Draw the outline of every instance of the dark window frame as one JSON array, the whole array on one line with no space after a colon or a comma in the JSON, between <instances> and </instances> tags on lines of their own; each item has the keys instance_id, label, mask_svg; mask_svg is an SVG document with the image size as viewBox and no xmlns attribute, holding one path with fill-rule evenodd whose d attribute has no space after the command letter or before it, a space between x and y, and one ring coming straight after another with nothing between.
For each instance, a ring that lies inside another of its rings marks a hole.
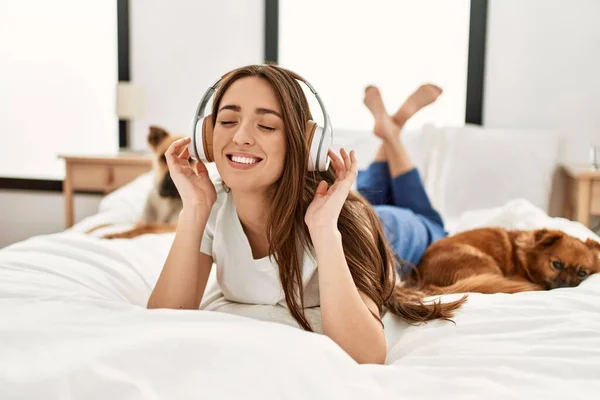
<instances>
[{"instance_id":1,"label":"dark window frame","mask_svg":"<svg viewBox=\"0 0 600 400\"><path fill-rule=\"evenodd\" d=\"M130 58L130 33L129 0L117 0L117 21L118 53L118 80L124 82L129 82L131 77ZM120 119L119 122L119 148L124 149L128 148L130 144L129 135L129 121Z\"/></svg>"},{"instance_id":2,"label":"dark window frame","mask_svg":"<svg viewBox=\"0 0 600 400\"><path fill-rule=\"evenodd\" d=\"M487 30L488 0L471 0L468 55L467 89L465 122L469 124L483 125L483 119L484 80Z\"/></svg>"}]
</instances>

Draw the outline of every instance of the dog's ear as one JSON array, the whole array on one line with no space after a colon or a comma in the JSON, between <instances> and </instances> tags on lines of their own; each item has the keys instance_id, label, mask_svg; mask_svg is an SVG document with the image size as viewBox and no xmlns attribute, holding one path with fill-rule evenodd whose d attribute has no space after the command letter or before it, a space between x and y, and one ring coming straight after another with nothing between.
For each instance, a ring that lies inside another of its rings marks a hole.
<instances>
[{"instance_id":1,"label":"dog's ear","mask_svg":"<svg viewBox=\"0 0 600 400\"><path fill-rule=\"evenodd\" d=\"M148 143L152 148L156 148L166 137L170 135L166 130L160 127L156 126L150 126L148 135L147 139Z\"/></svg>"},{"instance_id":2,"label":"dog's ear","mask_svg":"<svg viewBox=\"0 0 600 400\"><path fill-rule=\"evenodd\" d=\"M534 232L534 243L535 247L546 248L550 247L557 241L561 239L564 235L563 231L543 229L539 229Z\"/></svg>"},{"instance_id":3,"label":"dog's ear","mask_svg":"<svg viewBox=\"0 0 600 400\"><path fill-rule=\"evenodd\" d=\"M599 243L596 241L589 238L585 241L586 246L593 250L600 251L600 243Z\"/></svg>"},{"instance_id":4,"label":"dog's ear","mask_svg":"<svg viewBox=\"0 0 600 400\"><path fill-rule=\"evenodd\" d=\"M596 269L596 273L600 272L600 266L597 261L600 261L600 243L592 239L588 238L585 242L585 245L593 251L595 252L596 266L595 264Z\"/></svg>"}]
</instances>

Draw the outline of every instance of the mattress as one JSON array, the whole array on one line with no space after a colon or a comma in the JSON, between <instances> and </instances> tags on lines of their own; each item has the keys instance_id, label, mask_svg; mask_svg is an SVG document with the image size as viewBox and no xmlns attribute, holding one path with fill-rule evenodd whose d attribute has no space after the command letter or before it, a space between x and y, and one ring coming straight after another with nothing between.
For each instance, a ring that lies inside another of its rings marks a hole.
<instances>
[{"instance_id":1,"label":"mattress","mask_svg":"<svg viewBox=\"0 0 600 400\"><path fill-rule=\"evenodd\" d=\"M465 306L458 312L453 322L436 321L414 327L388 313L383 318L388 346L386 365L358 365L327 336L301 331L283 307L242 305L228 302L222 296L212 276L201 310L147 310L144 306L156 281L173 240L173 234L147 235L130 240L104 240L81 232L91 224L119 221L120 216L108 207L66 232L32 238L0 250L0 399L96 399L117 398L140 399L230 398L409 399L524 399L595 398L600 392L600 276L591 276L578 287L516 294L471 294ZM579 223L549 217L525 200L516 200L500 208L467 212L453 225L455 231L490 225L512 228L535 228L543 226L562 229L578 237L600 239ZM124 220L110 229L122 229L128 224Z\"/></svg>"}]
</instances>

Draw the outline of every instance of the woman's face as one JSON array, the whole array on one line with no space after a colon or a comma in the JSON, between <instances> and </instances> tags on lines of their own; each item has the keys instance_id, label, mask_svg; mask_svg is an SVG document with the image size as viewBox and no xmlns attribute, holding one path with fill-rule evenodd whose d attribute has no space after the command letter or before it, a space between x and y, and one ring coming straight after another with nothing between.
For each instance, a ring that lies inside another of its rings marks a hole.
<instances>
[{"instance_id":1,"label":"woman's face","mask_svg":"<svg viewBox=\"0 0 600 400\"><path fill-rule=\"evenodd\" d=\"M265 190L274 184L282 174L286 152L285 131L281 108L274 90L266 80L255 77L246 77L234 81L224 94L220 103L215 124L213 146L215 163L223 180L232 190L243 192Z\"/></svg>"}]
</instances>

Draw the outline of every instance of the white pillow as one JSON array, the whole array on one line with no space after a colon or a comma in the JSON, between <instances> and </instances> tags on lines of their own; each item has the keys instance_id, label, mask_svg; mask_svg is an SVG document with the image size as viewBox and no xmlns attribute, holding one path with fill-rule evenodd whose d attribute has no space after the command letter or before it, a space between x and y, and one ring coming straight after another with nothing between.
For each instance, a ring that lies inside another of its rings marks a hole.
<instances>
[{"instance_id":1,"label":"white pillow","mask_svg":"<svg viewBox=\"0 0 600 400\"><path fill-rule=\"evenodd\" d=\"M552 178L553 173L558 163L560 136L556 131L541 131L490 129L469 126L460 128L445 128L431 157L428 188L433 204L445 219L451 220L460 216L464 211L502 206L511 199L524 198L543 210L548 209Z\"/></svg>"},{"instance_id":2,"label":"white pillow","mask_svg":"<svg viewBox=\"0 0 600 400\"><path fill-rule=\"evenodd\" d=\"M382 141L369 130L353 130L343 129L334 131L334 150L337 152L341 147L354 150L356 154L360 169L366 169L373 160ZM405 146L413 162L420 173L423 180L425 180L428 172L429 159L438 129L431 125L425 125L423 128L414 130L406 130L401 133L401 139Z\"/></svg>"},{"instance_id":3,"label":"white pillow","mask_svg":"<svg viewBox=\"0 0 600 400\"><path fill-rule=\"evenodd\" d=\"M99 207L99 212L112 211L119 211L136 217L142 214L147 197L151 190L154 182L154 171L149 171L139 176L132 181L104 197L101 201Z\"/></svg>"},{"instance_id":4,"label":"white pillow","mask_svg":"<svg viewBox=\"0 0 600 400\"><path fill-rule=\"evenodd\" d=\"M563 218L555 218L548 216L546 212L536 207L528 201L524 199L514 199L501 207L489 209L474 210L463 213L459 220L450 233L453 234L464 231L484 227L501 227L511 230L515 229L526 230L543 228L560 230L583 241L590 238L596 241L600 241L600 237L581 223Z\"/></svg>"}]
</instances>

